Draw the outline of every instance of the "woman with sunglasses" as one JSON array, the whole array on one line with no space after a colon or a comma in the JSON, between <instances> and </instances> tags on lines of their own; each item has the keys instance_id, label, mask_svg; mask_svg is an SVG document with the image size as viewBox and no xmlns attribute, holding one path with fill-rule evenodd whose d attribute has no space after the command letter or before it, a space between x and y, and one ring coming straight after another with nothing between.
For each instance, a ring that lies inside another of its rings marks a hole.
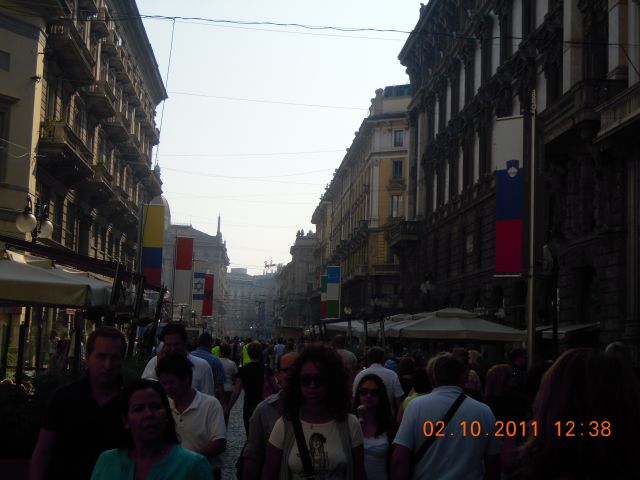
<instances>
[{"instance_id":1,"label":"woman with sunglasses","mask_svg":"<svg viewBox=\"0 0 640 480\"><path fill-rule=\"evenodd\" d=\"M321 345L310 345L303 350L289 372L288 382L283 392L283 416L278 419L270 436L266 455L267 461L263 474L263 480L302 478L312 475L317 479L334 480L365 480L361 426L356 417L350 413L350 400L347 371L343 366L341 358L334 350ZM296 423L300 426L300 435L296 438Z\"/></svg>"},{"instance_id":2,"label":"woman with sunglasses","mask_svg":"<svg viewBox=\"0 0 640 480\"><path fill-rule=\"evenodd\" d=\"M356 390L355 407L359 417L363 433L363 438L365 465L367 480L386 480L390 478L389 467L390 463L391 443L395 436L397 429L384 383L381 378L374 374L368 374L362 378Z\"/></svg>"}]
</instances>

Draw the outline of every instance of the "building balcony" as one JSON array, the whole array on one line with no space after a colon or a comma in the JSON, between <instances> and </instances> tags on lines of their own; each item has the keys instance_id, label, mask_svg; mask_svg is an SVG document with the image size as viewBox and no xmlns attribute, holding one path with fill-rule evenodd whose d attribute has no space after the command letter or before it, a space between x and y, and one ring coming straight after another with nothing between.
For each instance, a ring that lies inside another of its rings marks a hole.
<instances>
[{"instance_id":1,"label":"building balcony","mask_svg":"<svg viewBox=\"0 0 640 480\"><path fill-rule=\"evenodd\" d=\"M113 188L113 177L103 162L99 162L93 166L94 174L83 186L83 196L87 199L89 204L95 207L108 200L115 195Z\"/></svg>"},{"instance_id":2,"label":"building balcony","mask_svg":"<svg viewBox=\"0 0 640 480\"><path fill-rule=\"evenodd\" d=\"M372 275L400 275L400 265L394 264L373 264L372 267Z\"/></svg>"},{"instance_id":3,"label":"building balcony","mask_svg":"<svg viewBox=\"0 0 640 480\"><path fill-rule=\"evenodd\" d=\"M419 223L415 221L399 221L388 231L388 243L390 248L395 249L401 249L411 245L415 245L418 239L419 227Z\"/></svg>"},{"instance_id":4,"label":"building balcony","mask_svg":"<svg viewBox=\"0 0 640 480\"><path fill-rule=\"evenodd\" d=\"M123 60L124 49L120 43L115 43L114 46L114 51L110 58L109 62L112 67L118 72L122 71L124 68L124 58ZM116 32L111 32L114 38L114 42L121 42L115 33Z\"/></svg>"},{"instance_id":5,"label":"building balcony","mask_svg":"<svg viewBox=\"0 0 640 480\"><path fill-rule=\"evenodd\" d=\"M113 116L109 117L104 120L103 125L108 135L113 139L119 142L125 141L129 135L129 131L128 124L127 120L123 114L117 111Z\"/></svg>"},{"instance_id":6,"label":"building balcony","mask_svg":"<svg viewBox=\"0 0 640 480\"><path fill-rule=\"evenodd\" d=\"M106 7L102 6L97 12L91 20L91 32L99 38L105 38L109 36L109 20L108 13Z\"/></svg>"},{"instance_id":7,"label":"building balcony","mask_svg":"<svg viewBox=\"0 0 640 480\"><path fill-rule=\"evenodd\" d=\"M631 88L623 91L615 97L601 106L599 110L601 121L597 141L603 140L611 135L621 136L627 139L637 140L640 121L640 82L636 82Z\"/></svg>"},{"instance_id":8,"label":"building balcony","mask_svg":"<svg viewBox=\"0 0 640 480\"><path fill-rule=\"evenodd\" d=\"M96 0L78 0L78 8L89 15L94 15L98 13L98 4Z\"/></svg>"},{"instance_id":9,"label":"building balcony","mask_svg":"<svg viewBox=\"0 0 640 480\"><path fill-rule=\"evenodd\" d=\"M575 85L559 99L539 115L544 122L544 144L549 144L562 135L572 131L579 137L580 133L580 127L589 125L597 129L600 121L600 115L597 110L599 106L606 103L624 89L627 81L617 80L585 80Z\"/></svg>"},{"instance_id":10,"label":"building balcony","mask_svg":"<svg viewBox=\"0 0 640 480\"><path fill-rule=\"evenodd\" d=\"M92 177L93 173L92 160L93 156L84 139L73 130L65 120L59 121L46 121L41 124L38 148L39 164L48 169L55 172L62 177L69 176L80 179Z\"/></svg>"},{"instance_id":11,"label":"building balcony","mask_svg":"<svg viewBox=\"0 0 640 480\"><path fill-rule=\"evenodd\" d=\"M87 107L98 119L112 117L117 114L116 103L116 97L112 86L107 80L101 80L85 88L85 99Z\"/></svg>"},{"instance_id":12,"label":"building balcony","mask_svg":"<svg viewBox=\"0 0 640 480\"><path fill-rule=\"evenodd\" d=\"M109 56L111 60L110 62L113 66L114 57L118 55L118 45L120 44L120 40L115 31L114 30L110 30L107 35L101 39L102 51Z\"/></svg>"},{"instance_id":13,"label":"building balcony","mask_svg":"<svg viewBox=\"0 0 640 480\"><path fill-rule=\"evenodd\" d=\"M79 85L85 85L95 82L95 77L93 72L94 62L91 53L76 25L72 20L63 18L55 20L48 24L47 30L48 34L47 42L47 46L55 56L61 65L65 72L65 78L68 78L70 82Z\"/></svg>"}]
</instances>

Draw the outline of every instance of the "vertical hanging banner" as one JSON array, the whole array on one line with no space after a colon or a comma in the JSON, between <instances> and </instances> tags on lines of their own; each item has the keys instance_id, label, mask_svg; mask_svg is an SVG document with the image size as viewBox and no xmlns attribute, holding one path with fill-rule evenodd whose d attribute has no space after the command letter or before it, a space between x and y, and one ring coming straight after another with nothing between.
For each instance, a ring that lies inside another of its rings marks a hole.
<instances>
[{"instance_id":1,"label":"vertical hanging banner","mask_svg":"<svg viewBox=\"0 0 640 480\"><path fill-rule=\"evenodd\" d=\"M327 317L340 318L340 266L327 266L327 287L326 289Z\"/></svg>"},{"instance_id":2,"label":"vertical hanging banner","mask_svg":"<svg viewBox=\"0 0 640 480\"><path fill-rule=\"evenodd\" d=\"M523 198L524 176L523 169L519 167L519 161L514 159L506 162L508 168L496 171L496 221L495 244L495 273L500 274L511 274L522 273L522 238L523 216Z\"/></svg>"},{"instance_id":3,"label":"vertical hanging banner","mask_svg":"<svg viewBox=\"0 0 640 480\"><path fill-rule=\"evenodd\" d=\"M161 285L163 240L164 224L164 205L146 204L143 207L143 226L144 224L142 243L142 257L141 261L142 273L145 277L145 284L159 288Z\"/></svg>"},{"instance_id":4,"label":"vertical hanging banner","mask_svg":"<svg viewBox=\"0 0 640 480\"><path fill-rule=\"evenodd\" d=\"M214 301L214 275L207 272L204 276L204 295L202 309L202 316L212 316L214 307L213 305Z\"/></svg>"},{"instance_id":5,"label":"vertical hanging banner","mask_svg":"<svg viewBox=\"0 0 640 480\"><path fill-rule=\"evenodd\" d=\"M324 319L322 318L327 318L327 276L322 274L321 279L321 290L320 309L320 313L319 318Z\"/></svg>"},{"instance_id":6,"label":"vertical hanging banner","mask_svg":"<svg viewBox=\"0 0 640 480\"><path fill-rule=\"evenodd\" d=\"M523 142L524 121L522 116L497 118L492 127L491 160L492 169L496 170L496 215L495 238L495 273L499 275L521 274L523 270L522 265L522 255L524 192L524 173L521 167L522 163L524 147Z\"/></svg>"},{"instance_id":7,"label":"vertical hanging banner","mask_svg":"<svg viewBox=\"0 0 640 480\"><path fill-rule=\"evenodd\" d=\"M173 291L174 305L182 304L191 305L192 276L193 262L193 247L194 239L186 237L176 237L175 266Z\"/></svg>"},{"instance_id":8,"label":"vertical hanging banner","mask_svg":"<svg viewBox=\"0 0 640 480\"><path fill-rule=\"evenodd\" d=\"M205 279L206 263L202 261L194 260L193 265L192 303L192 309L198 316L202 316L204 297L205 299Z\"/></svg>"}]
</instances>

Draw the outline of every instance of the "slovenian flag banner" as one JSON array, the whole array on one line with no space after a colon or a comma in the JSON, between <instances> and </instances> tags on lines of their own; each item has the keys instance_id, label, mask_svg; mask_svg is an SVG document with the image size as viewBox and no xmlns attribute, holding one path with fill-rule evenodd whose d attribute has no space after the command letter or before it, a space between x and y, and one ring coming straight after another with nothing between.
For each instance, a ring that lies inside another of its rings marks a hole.
<instances>
[{"instance_id":1,"label":"slovenian flag banner","mask_svg":"<svg viewBox=\"0 0 640 480\"><path fill-rule=\"evenodd\" d=\"M518 160L513 159L506 162L506 169L496 171L496 220L495 243L495 273L500 274L515 274L522 273L522 253L523 201L524 174Z\"/></svg>"}]
</instances>

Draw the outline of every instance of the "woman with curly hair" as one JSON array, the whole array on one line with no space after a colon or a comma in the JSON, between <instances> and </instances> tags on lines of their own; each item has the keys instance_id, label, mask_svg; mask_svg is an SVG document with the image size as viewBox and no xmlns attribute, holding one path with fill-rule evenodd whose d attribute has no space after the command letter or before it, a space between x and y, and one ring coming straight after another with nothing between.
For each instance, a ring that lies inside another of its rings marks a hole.
<instances>
[{"instance_id":1,"label":"woman with curly hair","mask_svg":"<svg viewBox=\"0 0 640 480\"><path fill-rule=\"evenodd\" d=\"M368 374L363 377L357 386L354 404L360 420L363 433L365 468L368 480L389 480L389 472L391 445L397 429L384 383L380 377L374 374Z\"/></svg>"},{"instance_id":2,"label":"woman with curly hair","mask_svg":"<svg viewBox=\"0 0 640 480\"><path fill-rule=\"evenodd\" d=\"M576 348L563 353L544 375L534 402L532 421L538 429L532 431L523 449L515 472L507 478L520 480L539 479L559 480L632 479L640 478L640 465L637 460L640 444L638 433L640 429L640 385L629 365L617 356L587 348Z\"/></svg>"},{"instance_id":3,"label":"woman with curly hair","mask_svg":"<svg viewBox=\"0 0 640 480\"><path fill-rule=\"evenodd\" d=\"M341 358L333 349L320 345L310 345L303 350L291 368L287 384L283 394L283 416L277 420L270 437L266 456L267 460L262 479L267 480L303 478L313 474L317 480L361 480L365 479L362 430L356 417L350 413L350 400L347 370L343 366ZM300 433L298 439L295 432L298 427Z\"/></svg>"}]
</instances>

